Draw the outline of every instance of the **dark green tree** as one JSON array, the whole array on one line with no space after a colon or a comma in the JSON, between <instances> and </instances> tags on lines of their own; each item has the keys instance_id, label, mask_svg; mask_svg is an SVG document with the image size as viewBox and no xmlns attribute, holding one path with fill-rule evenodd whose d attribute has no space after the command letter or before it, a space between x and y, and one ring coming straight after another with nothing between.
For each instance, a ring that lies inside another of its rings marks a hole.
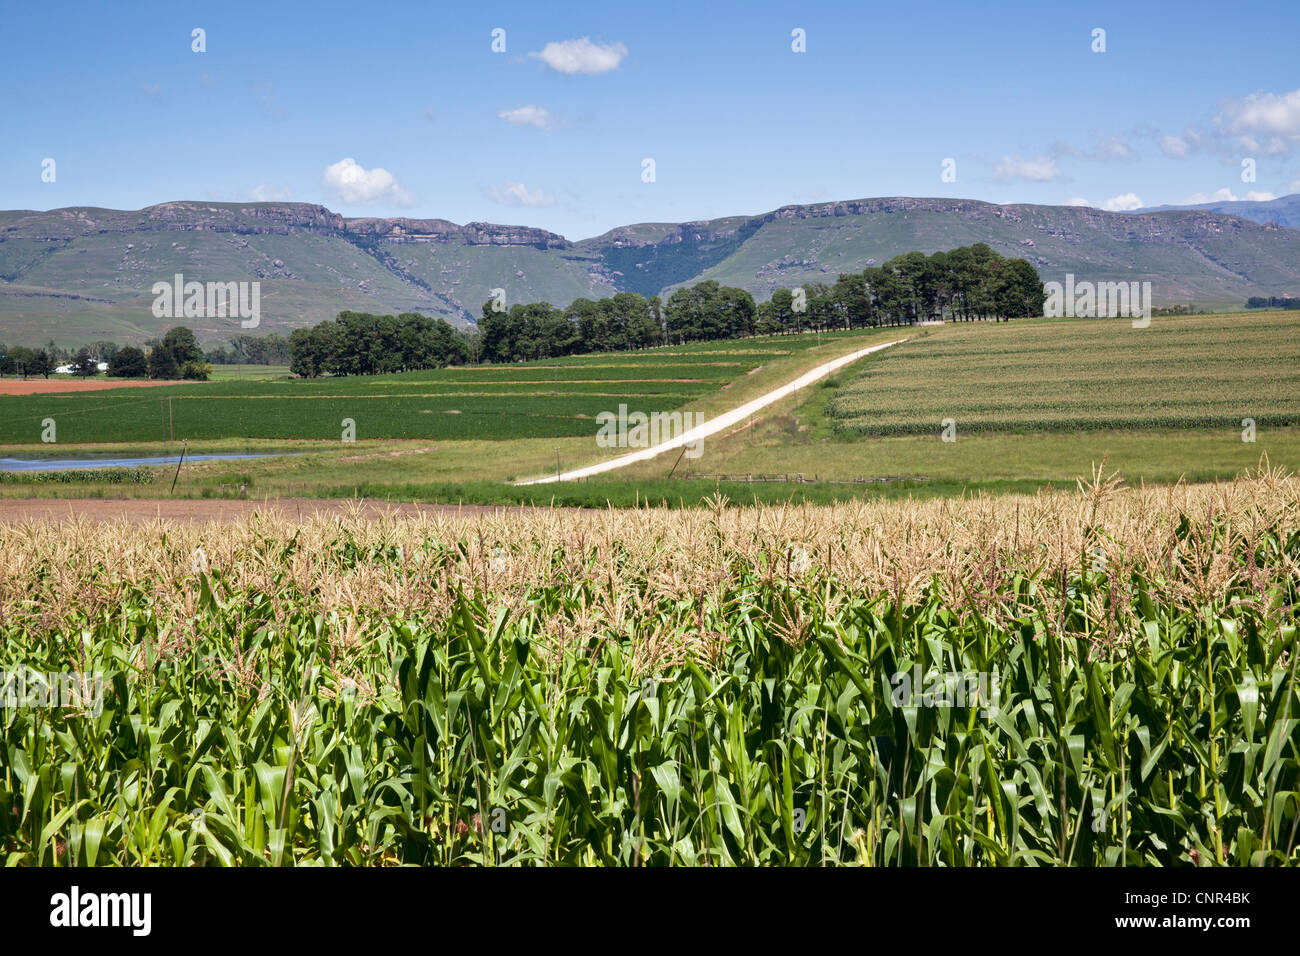
<instances>
[{"instance_id":1,"label":"dark green tree","mask_svg":"<svg viewBox=\"0 0 1300 956\"><path fill-rule=\"evenodd\" d=\"M144 352L140 349L133 346L125 346L114 353L108 361L107 375L111 377L126 378L138 378L148 376L148 362Z\"/></svg>"}]
</instances>

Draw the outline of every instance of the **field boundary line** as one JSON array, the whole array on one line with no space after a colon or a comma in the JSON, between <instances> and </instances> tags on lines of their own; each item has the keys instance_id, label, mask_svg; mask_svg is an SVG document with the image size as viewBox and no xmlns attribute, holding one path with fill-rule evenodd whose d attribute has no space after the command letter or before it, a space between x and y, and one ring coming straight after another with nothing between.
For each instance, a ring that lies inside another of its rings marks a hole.
<instances>
[{"instance_id":1,"label":"field boundary line","mask_svg":"<svg viewBox=\"0 0 1300 956\"><path fill-rule=\"evenodd\" d=\"M759 410L823 378L842 367L868 355L907 341L910 337L904 338L858 350L813 368L796 379L738 407L715 417L659 445L629 453L601 463L543 477L516 482L516 486L535 485L579 479L625 467L636 462L649 460L665 452L687 446L726 429L744 420Z\"/></svg>"}]
</instances>

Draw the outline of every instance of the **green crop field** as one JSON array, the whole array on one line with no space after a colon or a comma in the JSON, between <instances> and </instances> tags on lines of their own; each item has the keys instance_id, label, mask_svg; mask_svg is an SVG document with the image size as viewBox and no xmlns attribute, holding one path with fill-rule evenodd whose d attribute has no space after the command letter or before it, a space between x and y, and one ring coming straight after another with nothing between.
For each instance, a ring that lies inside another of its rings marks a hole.
<instances>
[{"instance_id":1,"label":"green crop field","mask_svg":"<svg viewBox=\"0 0 1300 956\"><path fill-rule=\"evenodd\" d=\"M59 444L163 441L163 405L167 406L167 427L177 440L264 439L339 439L343 418L355 421L356 438L497 440L596 435L595 416L625 403L636 412L668 411L726 387L762 367L818 348L817 335L795 335L649 349L640 352L583 356L510 365L465 366L390 375L303 380L266 376L256 380L222 375L216 381L140 389L124 388L93 392L0 397L0 444L40 444L44 419L55 419ZM821 348L849 347L878 333L858 332L823 335Z\"/></svg>"},{"instance_id":2,"label":"green crop field","mask_svg":"<svg viewBox=\"0 0 1300 956\"><path fill-rule=\"evenodd\" d=\"M1300 312L1282 313L1153 318L1149 328L1135 329L1128 320L1029 320L1002 324L948 325L880 357L830 401L828 409L837 430L864 436L938 435L943 419L953 419L958 433L1231 427L1241 431L1243 418L1252 419L1258 428L1300 425Z\"/></svg>"}]
</instances>

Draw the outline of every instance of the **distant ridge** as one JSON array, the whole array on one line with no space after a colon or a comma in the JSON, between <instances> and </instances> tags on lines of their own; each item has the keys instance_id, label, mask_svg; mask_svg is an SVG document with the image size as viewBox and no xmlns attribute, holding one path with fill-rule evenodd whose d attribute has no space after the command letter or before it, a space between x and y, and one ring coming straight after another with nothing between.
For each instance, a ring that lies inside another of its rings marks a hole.
<instances>
[{"instance_id":1,"label":"distant ridge","mask_svg":"<svg viewBox=\"0 0 1300 956\"><path fill-rule=\"evenodd\" d=\"M1145 213L1175 210L1197 210L1237 216L1259 223L1273 223L1285 228L1300 229L1300 193L1267 200L1257 200L1215 201L1193 205L1169 205L1139 209L1135 212Z\"/></svg>"},{"instance_id":2,"label":"distant ridge","mask_svg":"<svg viewBox=\"0 0 1300 956\"><path fill-rule=\"evenodd\" d=\"M437 218L347 218L318 204L170 202L132 211L88 207L0 212L0 342L82 342L99 337L138 342L176 323L153 317L151 286L178 273L199 281L259 280L262 285L262 332L291 330L350 309L375 312L418 311L464 323L476 319L492 288L505 288L507 302L548 301L554 304L630 291L653 296L706 278L746 288L762 301L776 288L826 281L913 250L932 252L984 241L1003 255L1027 258L1047 281L1071 273L1083 279L1152 281L1155 304L1191 303L1211 307L1240 307L1250 295L1300 295L1300 231L1206 208L1115 213L1084 207L989 203L965 199L888 197L781 207L766 213L690 222L630 224L580 242L534 227L475 222L461 225ZM203 341L221 341L244 331L232 320L186 319ZM1265 204L1227 203L1236 213L1246 206L1269 206L1283 216L1300 196Z\"/></svg>"}]
</instances>

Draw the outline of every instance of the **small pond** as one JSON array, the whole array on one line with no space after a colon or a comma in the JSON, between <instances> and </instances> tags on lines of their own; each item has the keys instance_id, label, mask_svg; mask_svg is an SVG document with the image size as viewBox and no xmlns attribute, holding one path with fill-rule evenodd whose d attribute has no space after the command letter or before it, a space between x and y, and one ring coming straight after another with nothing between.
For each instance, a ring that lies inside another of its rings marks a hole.
<instances>
[{"instance_id":1,"label":"small pond","mask_svg":"<svg viewBox=\"0 0 1300 956\"><path fill-rule=\"evenodd\" d=\"M181 460L179 455L167 456L130 458L116 457L109 458L89 457L70 459L34 459L0 458L0 471L17 472L130 467L162 465L175 465ZM220 460L259 459L280 456L272 454L195 454L186 456L186 461L193 462Z\"/></svg>"}]
</instances>

